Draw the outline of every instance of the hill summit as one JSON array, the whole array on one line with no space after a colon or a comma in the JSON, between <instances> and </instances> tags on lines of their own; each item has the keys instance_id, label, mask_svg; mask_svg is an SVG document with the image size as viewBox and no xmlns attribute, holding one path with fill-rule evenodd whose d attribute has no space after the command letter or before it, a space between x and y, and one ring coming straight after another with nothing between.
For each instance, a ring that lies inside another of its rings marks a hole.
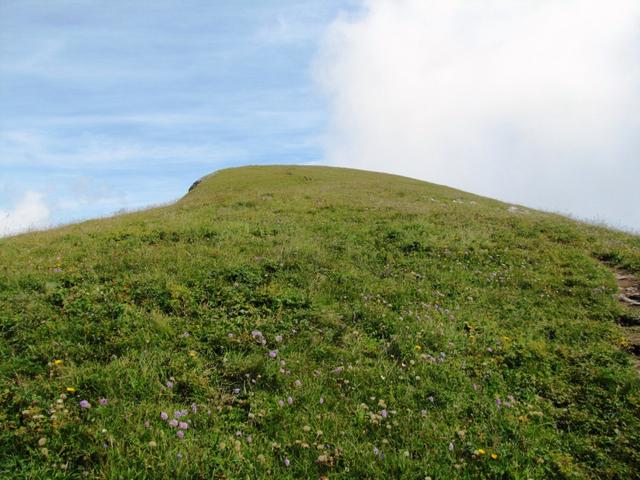
<instances>
[{"instance_id":1,"label":"hill summit","mask_svg":"<svg viewBox=\"0 0 640 480\"><path fill-rule=\"evenodd\" d=\"M640 383L623 325L639 325L638 315L618 302L615 270L640 275L640 238L408 178L354 170L318 167L273 166L227 169L204 178L174 205L0 240L0 477L5 478L408 478L637 478L640 470Z\"/></svg>"}]
</instances>

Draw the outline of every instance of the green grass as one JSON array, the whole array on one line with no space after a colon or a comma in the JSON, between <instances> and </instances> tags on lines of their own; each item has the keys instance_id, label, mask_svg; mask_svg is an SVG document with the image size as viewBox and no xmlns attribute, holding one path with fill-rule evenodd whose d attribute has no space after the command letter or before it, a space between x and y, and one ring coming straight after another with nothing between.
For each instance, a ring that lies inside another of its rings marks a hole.
<instances>
[{"instance_id":1,"label":"green grass","mask_svg":"<svg viewBox=\"0 0 640 480\"><path fill-rule=\"evenodd\" d=\"M523 208L511 212L507 204L411 179L354 170L285 166L230 169L217 172L174 205L0 240L0 478L159 478L359 478L449 479L454 478L640 478L640 380L624 347L624 333L616 322L623 312L615 299L616 281L605 263L640 273L640 238ZM184 440L160 415L186 409ZM89 400L90 409L80 409L80 400Z\"/></svg>"}]
</instances>

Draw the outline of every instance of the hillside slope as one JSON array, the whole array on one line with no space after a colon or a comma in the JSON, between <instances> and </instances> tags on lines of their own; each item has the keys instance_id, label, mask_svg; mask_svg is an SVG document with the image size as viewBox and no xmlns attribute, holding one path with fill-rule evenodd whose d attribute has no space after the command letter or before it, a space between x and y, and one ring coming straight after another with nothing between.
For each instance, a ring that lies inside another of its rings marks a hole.
<instances>
[{"instance_id":1,"label":"hillside slope","mask_svg":"<svg viewBox=\"0 0 640 480\"><path fill-rule=\"evenodd\" d=\"M402 177L344 169L282 166L227 169L207 177L175 205L0 240L0 478L426 478L640 478L640 384L619 319L635 322L614 297L618 287L610 267L640 274L640 238Z\"/></svg>"}]
</instances>

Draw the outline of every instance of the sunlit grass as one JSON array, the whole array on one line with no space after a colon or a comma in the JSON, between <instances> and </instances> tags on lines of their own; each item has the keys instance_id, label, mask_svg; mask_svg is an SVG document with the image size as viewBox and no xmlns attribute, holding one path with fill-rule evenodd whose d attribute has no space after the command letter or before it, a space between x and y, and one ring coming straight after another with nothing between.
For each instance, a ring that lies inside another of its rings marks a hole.
<instances>
[{"instance_id":1,"label":"sunlit grass","mask_svg":"<svg viewBox=\"0 0 640 480\"><path fill-rule=\"evenodd\" d=\"M624 349L623 333L616 323L621 308L613 298L617 284L603 261L640 273L640 238L409 179L360 171L311 167L256 167L219 171L174 205L0 241L0 477L15 478L409 478L631 478L640 470L640 382Z\"/></svg>"}]
</instances>

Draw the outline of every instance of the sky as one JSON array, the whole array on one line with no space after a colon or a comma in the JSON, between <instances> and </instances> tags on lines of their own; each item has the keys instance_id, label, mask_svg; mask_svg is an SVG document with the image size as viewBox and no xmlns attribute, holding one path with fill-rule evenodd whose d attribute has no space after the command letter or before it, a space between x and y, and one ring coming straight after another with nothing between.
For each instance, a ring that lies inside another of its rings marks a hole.
<instances>
[{"instance_id":1,"label":"sky","mask_svg":"<svg viewBox=\"0 0 640 480\"><path fill-rule=\"evenodd\" d=\"M640 84L640 3L635 0L486 0L480 3L463 0L246 0L234 2L184 0L88 1L0 0L0 236L177 200L199 177L223 167L277 163L335 165L401 174L536 208L555 211L640 232Z\"/></svg>"}]
</instances>

